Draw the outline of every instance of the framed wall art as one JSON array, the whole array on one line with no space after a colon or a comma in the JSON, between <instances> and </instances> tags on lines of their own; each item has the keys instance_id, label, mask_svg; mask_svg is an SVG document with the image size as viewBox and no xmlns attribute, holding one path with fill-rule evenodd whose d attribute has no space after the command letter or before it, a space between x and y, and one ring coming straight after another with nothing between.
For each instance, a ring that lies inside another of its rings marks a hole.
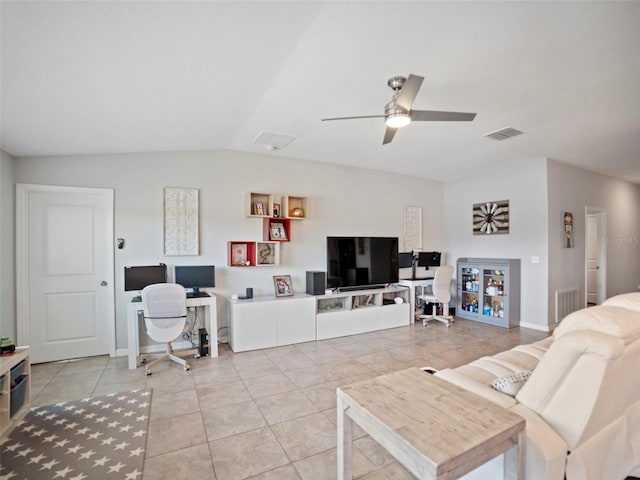
<instances>
[{"instance_id":1,"label":"framed wall art","mask_svg":"<svg viewBox=\"0 0 640 480\"><path fill-rule=\"evenodd\" d=\"M185 188L165 187L164 192L164 255L199 255L199 189Z\"/></svg>"},{"instance_id":2,"label":"framed wall art","mask_svg":"<svg viewBox=\"0 0 640 480\"><path fill-rule=\"evenodd\" d=\"M473 235L509 234L509 200L501 200L499 201L492 201L474 204L472 220L473 224Z\"/></svg>"}]
</instances>

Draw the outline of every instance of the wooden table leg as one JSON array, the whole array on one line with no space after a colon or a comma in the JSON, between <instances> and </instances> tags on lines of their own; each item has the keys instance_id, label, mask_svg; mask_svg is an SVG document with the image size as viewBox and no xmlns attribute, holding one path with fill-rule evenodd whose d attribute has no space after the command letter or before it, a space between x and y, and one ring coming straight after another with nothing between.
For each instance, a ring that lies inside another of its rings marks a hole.
<instances>
[{"instance_id":1,"label":"wooden table leg","mask_svg":"<svg viewBox=\"0 0 640 480\"><path fill-rule=\"evenodd\" d=\"M337 398L337 480L352 480L352 420L346 413L346 407L342 399L339 395Z\"/></svg>"},{"instance_id":2,"label":"wooden table leg","mask_svg":"<svg viewBox=\"0 0 640 480\"><path fill-rule=\"evenodd\" d=\"M504 480L524 480L525 476L525 459L526 437L525 431L520 432L515 440L514 446L504 454Z\"/></svg>"}]
</instances>

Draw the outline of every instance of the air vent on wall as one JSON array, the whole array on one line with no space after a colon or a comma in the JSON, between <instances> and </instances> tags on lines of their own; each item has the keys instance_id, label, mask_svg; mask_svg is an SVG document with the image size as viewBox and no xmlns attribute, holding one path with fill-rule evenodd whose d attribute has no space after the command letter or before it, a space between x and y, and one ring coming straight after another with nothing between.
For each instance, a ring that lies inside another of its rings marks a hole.
<instances>
[{"instance_id":1,"label":"air vent on wall","mask_svg":"<svg viewBox=\"0 0 640 480\"><path fill-rule=\"evenodd\" d=\"M524 133L516 129L509 127L507 127L487 134L484 136L496 140L504 140L518 135Z\"/></svg>"},{"instance_id":2,"label":"air vent on wall","mask_svg":"<svg viewBox=\"0 0 640 480\"><path fill-rule=\"evenodd\" d=\"M297 138L294 136L280 134L268 132L263 131L254 141L255 145L256 144L266 145L268 150L275 150L284 148Z\"/></svg>"}]
</instances>

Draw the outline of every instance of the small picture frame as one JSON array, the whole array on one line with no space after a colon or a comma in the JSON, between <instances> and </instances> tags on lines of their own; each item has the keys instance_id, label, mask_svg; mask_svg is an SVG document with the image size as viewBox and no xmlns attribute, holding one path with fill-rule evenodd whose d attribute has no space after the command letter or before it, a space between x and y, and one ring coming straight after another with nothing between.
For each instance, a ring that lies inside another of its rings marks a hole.
<instances>
[{"instance_id":1,"label":"small picture frame","mask_svg":"<svg viewBox=\"0 0 640 480\"><path fill-rule=\"evenodd\" d=\"M247 261L247 244L234 244L232 247L232 265L246 265Z\"/></svg>"},{"instance_id":2,"label":"small picture frame","mask_svg":"<svg viewBox=\"0 0 640 480\"><path fill-rule=\"evenodd\" d=\"M272 216L275 218L279 218L280 216L280 204L278 203L274 203L273 206Z\"/></svg>"},{"instance_id":3,"label":"small picture frame","mask_svg":"<svg viewBox=\"0 0 640 480\"><path fill-rule=\"evenodd\" d=\"M271 222L270 227L270 240L274 240L287 241L287 233L284 226L284 223L280 222Z\"/></svg>"},{"instance_id":4,"label":"small picture frame","mask_svg":"<svg viewBox=\"0 0 640 480\"><path fill-rule=\"evenodd\" d=\"M265 214L264 203L262 202L255 202L254 209L254 214L257 215L263 215Z\"/></svg>"},{"instance_id":5,"label":"small picture frame","mask_svg":"<svg viewBox=\"0 0 640 480\"><path fill-rule=\"evenodd\" d=\"M291 296L293 295L293 290L290 275L280 275L276 276L273 276L275 293L276 297Z\"/></svg>"}]
</instances>

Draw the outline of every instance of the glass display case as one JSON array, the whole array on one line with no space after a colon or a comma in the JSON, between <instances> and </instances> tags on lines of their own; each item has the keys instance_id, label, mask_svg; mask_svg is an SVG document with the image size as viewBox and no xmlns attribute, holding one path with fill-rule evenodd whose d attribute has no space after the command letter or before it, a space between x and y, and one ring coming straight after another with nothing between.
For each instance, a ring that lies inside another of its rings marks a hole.
<instances>
[{"instance_id":1,"label":"glass display case","mask_svg":"<svg viewBox=\"0 0 640 480\"><path fill-rule=\"evenodd\" d=\"M456 313L458 317L504 327L514 327L519 325L520 319L520 259L512 259L460 258L457 262L457 291L458 295Z\"/></svg>"}]
</instances>

